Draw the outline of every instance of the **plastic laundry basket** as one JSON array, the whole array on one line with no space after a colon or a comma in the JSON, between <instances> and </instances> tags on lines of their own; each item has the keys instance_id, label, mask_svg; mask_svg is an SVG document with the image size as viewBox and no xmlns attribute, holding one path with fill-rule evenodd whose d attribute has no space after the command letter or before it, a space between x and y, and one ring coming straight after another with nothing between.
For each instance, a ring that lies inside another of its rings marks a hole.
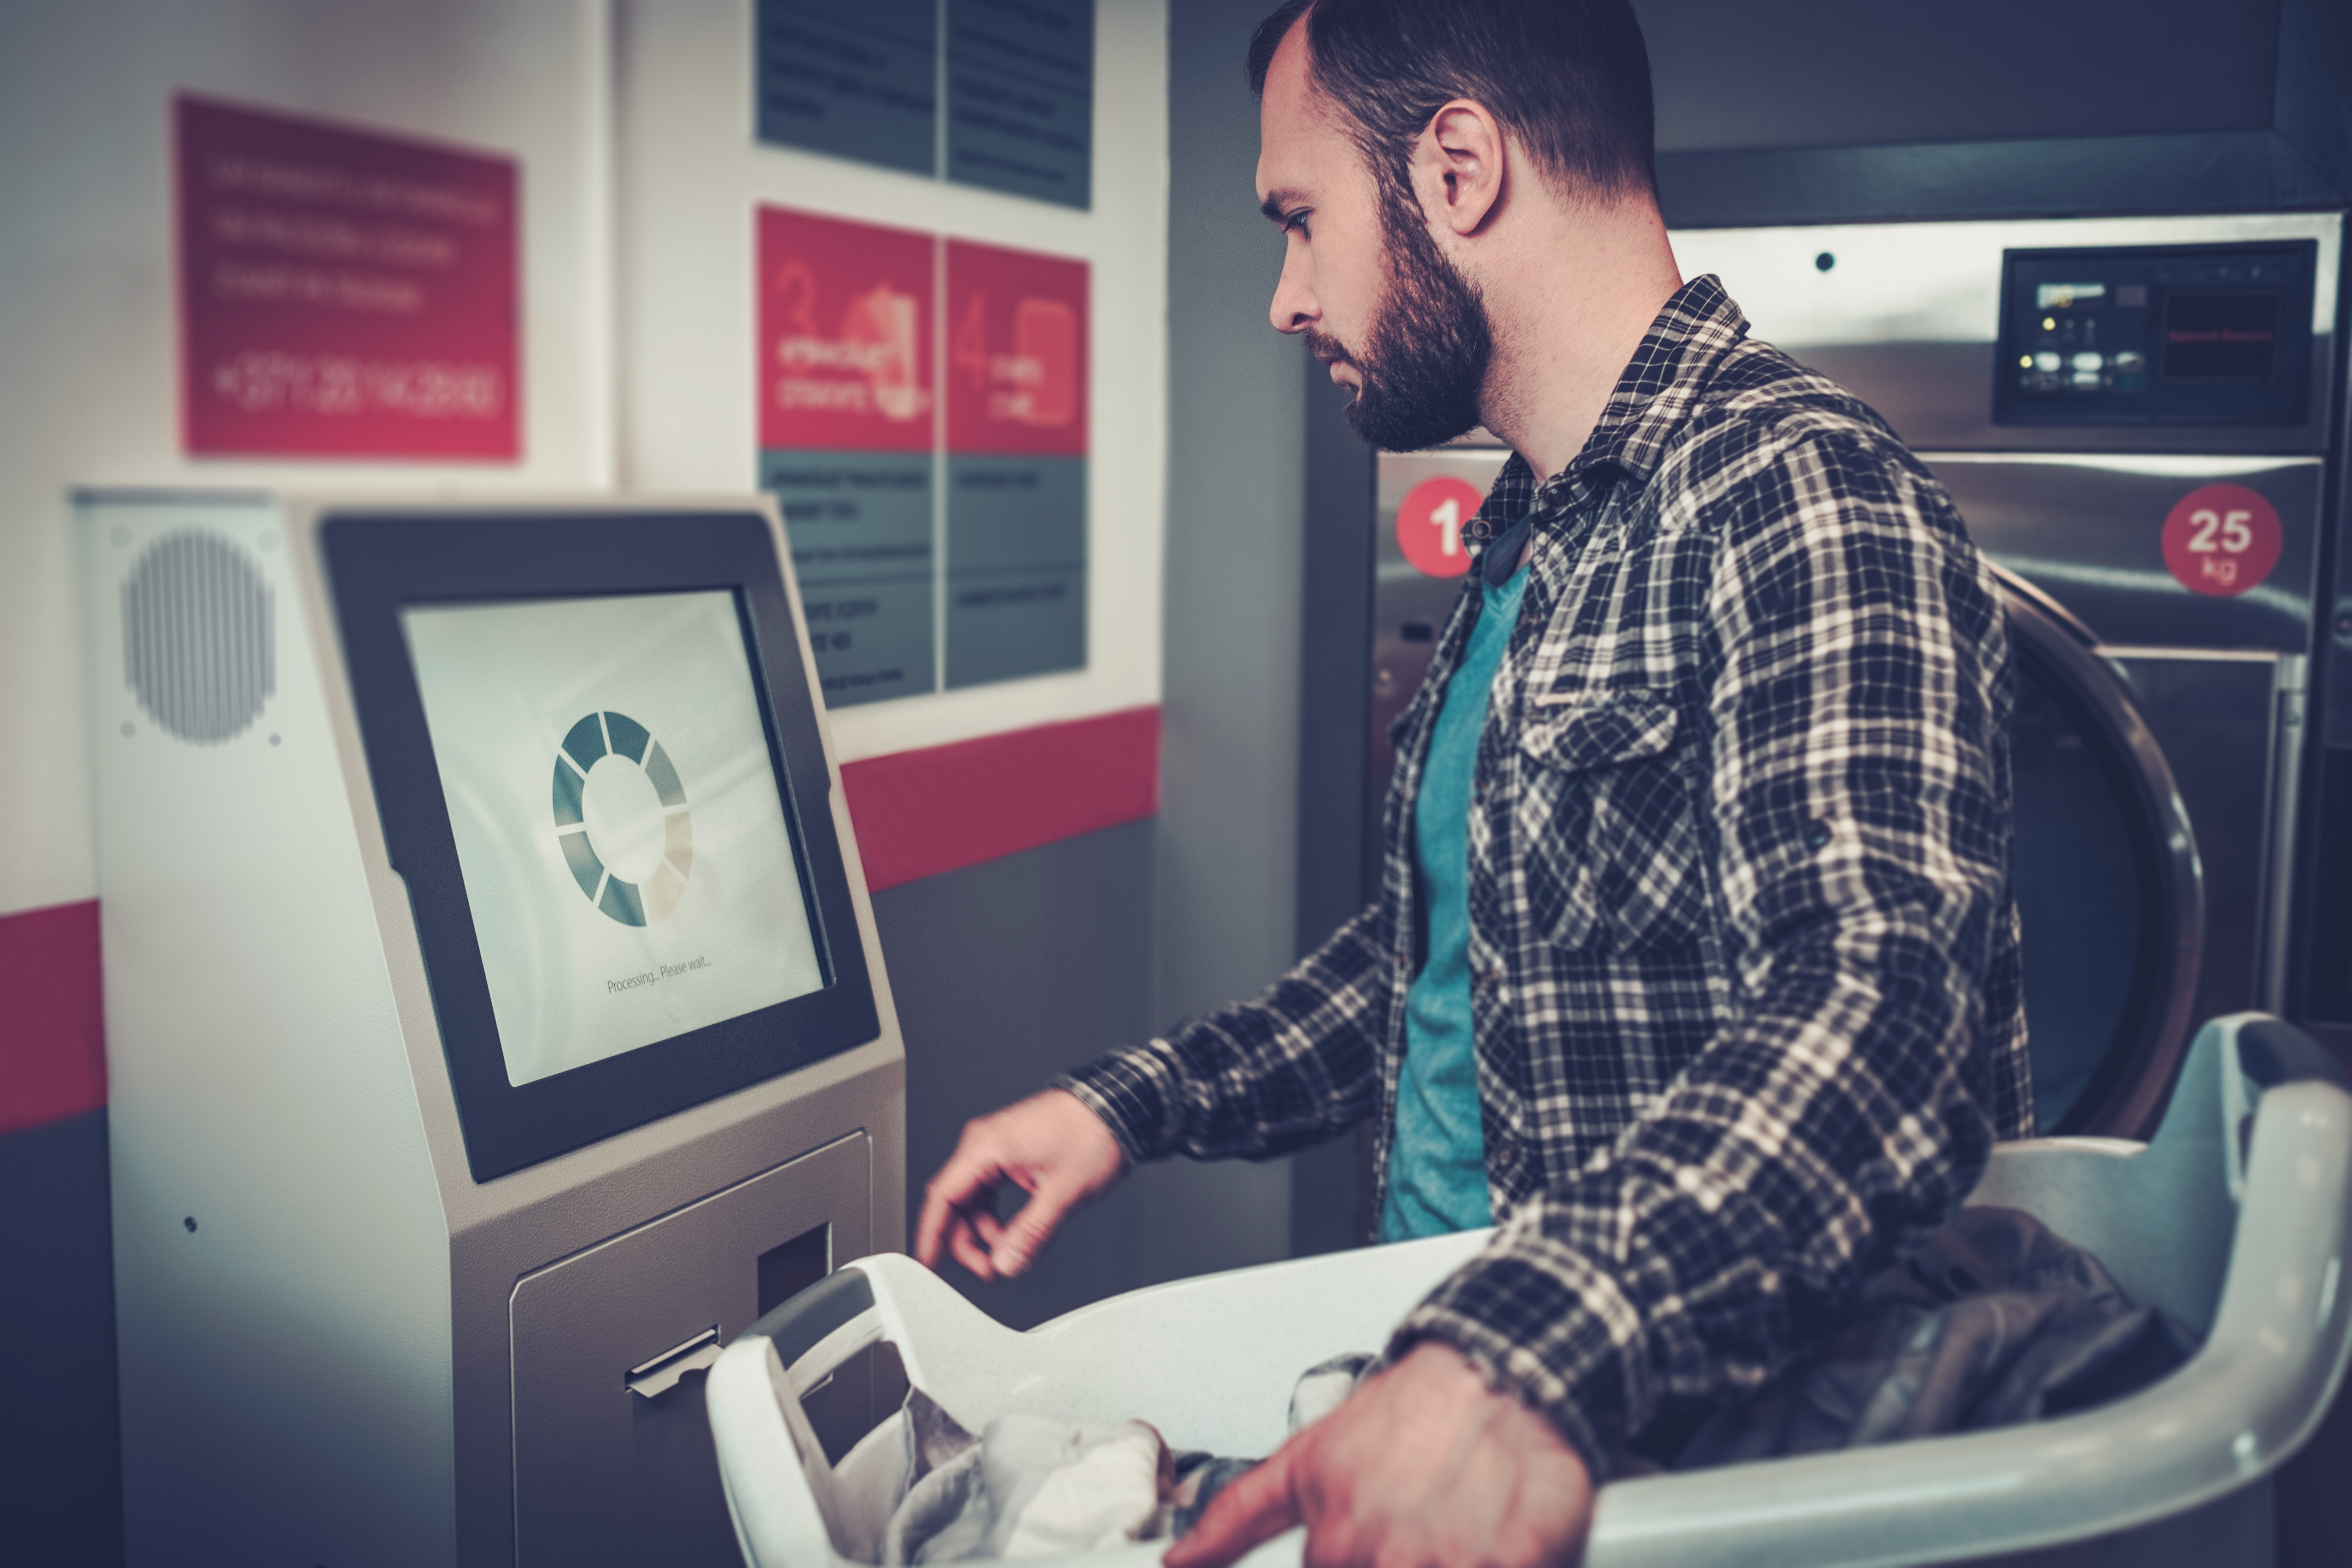
<instances>
[{"instance_id":1,"label":"plastic laundry basket","mask_svg":"<svg viewBox=\"0 0 2352 1568\"><path fill-rule=\"evenodd\" d=\"M1616 1482L1602 1489L1586 1562L1595 1568L1789 1568L1925 1563L2031 1552L2032 1563L2270 1563L2268 1474L2315 1429L2345 1368L2352 1306L2342 1267L2352 1238L2352 1098L2340 1068L2305 1035L2272 1018L2243 1014L2204 1027L2153 1142L2048 1138L2000 1146L1972 1201L2022 1208L2095 1253L2136 1300L2160 1305L2207 1335L2196 1357L2163 1382L2113 1404L2032 1425ZM894 1254L855 1262L761 1319L729 1347L710 1373L707 1397L727 1495L750 1568L815 1568L875 1560L882 1522L905 1464L902 1416L893 1415L828 1468L796 1396L877 1339L895 1344L909 1377L971 1430L1014 1408L1078 1421L1148 1419L1178 1448L1254 1457L1278 1446L1296 1375L1330 1354L1381 1347L1394 1322L1486 1239L1482 1231L1203 1277L1129 1293L1019 1333L996 1325L922 1267ZM1297 1568L1303 1534L1294 1531L1253 1554L1255 1568ZM1086 1555L1089 1563L1144 1564L1165 1549L1156 1543Z\"/></svg>"}]
</instances>

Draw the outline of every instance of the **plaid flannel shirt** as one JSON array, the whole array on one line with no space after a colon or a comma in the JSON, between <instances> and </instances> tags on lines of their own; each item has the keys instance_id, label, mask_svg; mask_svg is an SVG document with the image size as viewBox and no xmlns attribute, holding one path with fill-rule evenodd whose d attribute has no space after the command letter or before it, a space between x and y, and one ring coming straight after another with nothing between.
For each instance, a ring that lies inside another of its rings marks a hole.
<instances>
[{"instance_id":1,"label":"plaid flannel shirt","mask_svg":"<svg viewBox=\"0 0 2352 1568\"><path fill-rule=\"evenodd\" d=\"M1479 746L1469 840L1469 956L1493 1240L1406 1317L1389 1351L1436 1339L1549 1415L1600 1477L1613 1452L1649 1424L1751 1389L1832 1331L1867 1278L1959 1206L1998 1138L2028 1134L2032 1120L2009 863L2011 661L2001 602L1947 495L1869 408L1761 342L1713 278L1697 278L1664 307L1576 460L1544 483L1511 458L1469 531L1481 539L1531 522L1530 577ZM1480 607L1473 572L1417 698L1398 721L1380 898L1265 994L1055 1079L1102 1116L1130 1159L1279 1156L1375 1116L1384 1180L1420 922L1410 824L1437 709Z\"/></svg>"}]
</instances>

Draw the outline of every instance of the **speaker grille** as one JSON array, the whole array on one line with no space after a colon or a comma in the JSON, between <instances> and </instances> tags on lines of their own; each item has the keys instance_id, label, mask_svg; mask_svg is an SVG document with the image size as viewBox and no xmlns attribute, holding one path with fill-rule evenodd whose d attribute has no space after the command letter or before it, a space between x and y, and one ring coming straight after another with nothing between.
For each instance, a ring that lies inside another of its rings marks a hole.
<instances>
[{"instance_id":1,"label":"speaker grille","mask_svg":"<svg viewBox=\"0 0 2352 1568\"><path fill-rule=\"evenodd\" d=\"M273 594L246 556L234 544L212 535L187 531L161 538L136 562L122 588L125 679L146 713L167 732L198 745L229 741L250 725L274 690Z\"/></svg>"}]
</instances>

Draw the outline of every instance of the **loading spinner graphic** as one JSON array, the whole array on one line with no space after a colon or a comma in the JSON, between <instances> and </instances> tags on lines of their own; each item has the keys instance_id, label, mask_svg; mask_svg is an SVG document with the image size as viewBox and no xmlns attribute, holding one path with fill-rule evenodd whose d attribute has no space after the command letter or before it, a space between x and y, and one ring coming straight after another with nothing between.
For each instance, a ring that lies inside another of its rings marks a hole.
<instances>
[{"instance_id":1,"label":"loading spinner graphic","mask_svg":"<svg viewBox=\"0 0 2352 1568\"><path fill-rule=\"evenodd\" d=\"M677 907L692 868L691 820L683 786L667 754L645 726L616 711L590 712L572 726L562 742L553 768L552 805L557 841L580 889L599 910L620 924L641 927L659 922Z\"/></svg>"}]
</instances>

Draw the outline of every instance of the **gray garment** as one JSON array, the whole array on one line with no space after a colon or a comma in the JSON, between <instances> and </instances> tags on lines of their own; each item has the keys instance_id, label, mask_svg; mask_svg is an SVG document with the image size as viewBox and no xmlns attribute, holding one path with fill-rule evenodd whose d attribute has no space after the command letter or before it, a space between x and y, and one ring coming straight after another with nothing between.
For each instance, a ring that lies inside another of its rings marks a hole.
<instances>
[{"instance_id":1,"label":"gray garment","mask_svg":"<svg viewBox=\"0 0 2352 1568\"><path fill-rule=\"evenodd\" d=\"M2002 1207L1966 1208L1917 1249L1870 1282L1858 1313L1825 1350L1791 1366L1754 1397L1717 1409L1682 1443L1646 1437L1633 1447L1684 1469L2006 1426L2063 1414L2123 1396L2156 1382L2186 1362L2196 1351L2197 1336L2165 1312L2132 1303L2093 1255L2054 1235L2029 1215Z\"/></svg>"},{"instance_id":2,"label":"gray garment","mask_svg":"<svg viewBox=\"0 0 2352 1568\"><path fill-rule=\"evenodd\" d=\"M1307 1370L1296 1383L1287 1414L1287 1431L1293 1435L1339 1408L1361 1380L1378 1367L1379 1357L1359 1352L1333 1357ZM1189 1451L1174 1457L1180 1495L1170 1521L1169 1535L1178 1538L1188 1532L1220 1490L1262 1460L1218 1457Z\"/></svg>"},{"instance_id":3,"label":"gray garment","mask_svg":"<svg viewBox=\"0 0 2352 1568\"><path fill-rule=\"evenodd\" d=\"M1176 1499L1172 1457L1155 1429L1141 1422L1074 1423L1019 1413L998 1417L975 1437L919 1390L910 1390L905 1405L909 1451L907 1488L885 1528L884 1564L929 1564L973 1559L1036 1557L1101 1549L1164 1537Z\"/></svg>"},{"instance_id":4,"label":"gray garment","mask_svg":"<svg viewBox=\"0 0 2352 1568\"><path fill-rule=\"evenodd\" d=\"M1186 1532L1223 1486L1260 1461L1197 1452L1171 1453L1154 1428L1139 1421L1084 1425L1019 1413L998 1417L975 1436L921 1390L910 1389L904 1405L908 1454L905 1485L884 1531L882 1563L891 1566L1026 1556L1171 1538ZM1293 1433L1339 1407L1376 1360L1367 1353L1335 1357L1304 1373L1293 1389L1288 1426Z\"/></svg>"}]
</instances>

